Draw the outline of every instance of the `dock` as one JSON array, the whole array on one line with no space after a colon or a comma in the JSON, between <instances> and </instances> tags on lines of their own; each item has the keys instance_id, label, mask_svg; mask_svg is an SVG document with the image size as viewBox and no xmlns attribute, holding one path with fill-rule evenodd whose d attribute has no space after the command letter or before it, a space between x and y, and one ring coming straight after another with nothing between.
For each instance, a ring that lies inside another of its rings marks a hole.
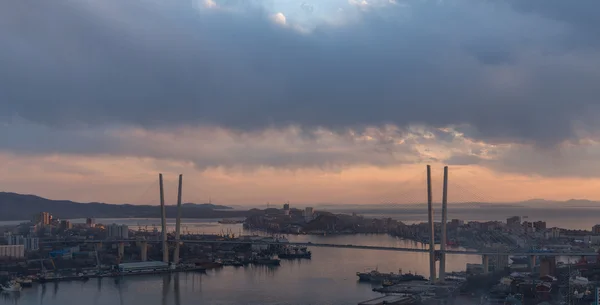
<instances>
[{"instance_id":1,"label":"dock","mask_svg":"<svg viewBox=\"0 0 600 305\"><path fill-rule=\"evenodd\" d=\"M45 282L56 282L67 281L82 280L86 280L94 278L113 278L134 276L147 275L156 275L169 274L183 272L198 272L202 273L206 271L206 269L201 267L191 268L171 269L151 271L129 272L125 272L121 273L117 272L112 273L90 274L79 276L80 275L59 276L48 278L38 278L34 279L34 282L44 283Z\"/></svg>"},{"instance_id":2,"label":"dock","mask_svg":"<svg viewBox=\"0 0 600 305\"><path fill-rule=\"evenodd\" d=\"M360 305L409 305L417 303L417 299L412 296L405 296L401 295L397 296L393 295L388 295L390 296L385 296L365 301L357 304Z\"/></svg>"}]
</instances>

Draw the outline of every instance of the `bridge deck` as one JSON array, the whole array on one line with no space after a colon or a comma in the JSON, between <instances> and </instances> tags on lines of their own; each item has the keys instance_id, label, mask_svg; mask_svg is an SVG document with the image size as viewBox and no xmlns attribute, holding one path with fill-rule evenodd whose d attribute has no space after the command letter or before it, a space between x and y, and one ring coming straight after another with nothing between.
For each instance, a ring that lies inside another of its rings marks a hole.
<instances>
[{"instance_id":1,"label":"bridge deck","mask_svg":"<svg viewBox=\"0 0 600 305\"><path fill-rule=\"evenodd\" d=\"M397 247L369 246L364 245L340 244L330 244L306 242L285 242L247 241L233 241L211 240L181 240L181 242L188 243L209 243L232 244L256 244L279 245L290 245L310 247L344 248L351 249L376 250L387 251L410 252L429 253L428 249L409 248ZM595 256L599 253L591 252L503 252L481 251L455 250L446 250L446 254L475 255L487 255L491 256L498 255L520 255L527 256L531 255L538 256ZM154 243L162 242L159 240L135 240L129 239L127 240L96 240L74 241L60 241L40 242L40 244L63 243L69 242L72 243L102 243L125 242L137 242L144 241ZM169 240L171 243L175 240Z\"/></svg>"}]
</instances>

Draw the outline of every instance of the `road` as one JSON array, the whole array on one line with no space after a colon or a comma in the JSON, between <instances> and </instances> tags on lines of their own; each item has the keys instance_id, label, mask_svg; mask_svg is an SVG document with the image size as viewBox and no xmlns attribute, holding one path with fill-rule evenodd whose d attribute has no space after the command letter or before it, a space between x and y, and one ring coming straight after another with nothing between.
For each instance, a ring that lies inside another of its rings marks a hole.
<instances>
[{"instance_id":1,"label":"road","mask_svg":"<svg viewBox=\"0 0 600 305\"><path fill-rule=\"evenodd\" d=\"M412 252L428 253L429 249L422 249L395 247L370 246L346 244L333 244L302 242L254 241L234 241L212 240L181 240L181 242L189 244L212 244L216 243L221 244L252 244L275 245L291 245L303 247L315 247L338 248L387 251ZM517 251L507 252L470 251L466 250L446 250L446 254L451 255L455 254L460 255L492 255L531 256L595 256L599 253L591 252L533 252L527 251L521 252ZM136 240L129 239L125 240L95 240L73 241L48 241L40 242L40 244L65 243L109 243L132 242L139 242L144 240ZM158 240L147 240L147 242L154 243L158 243L162 241ZM175 242L173 239L168 242Z\"/></svg>"}]
</instances>

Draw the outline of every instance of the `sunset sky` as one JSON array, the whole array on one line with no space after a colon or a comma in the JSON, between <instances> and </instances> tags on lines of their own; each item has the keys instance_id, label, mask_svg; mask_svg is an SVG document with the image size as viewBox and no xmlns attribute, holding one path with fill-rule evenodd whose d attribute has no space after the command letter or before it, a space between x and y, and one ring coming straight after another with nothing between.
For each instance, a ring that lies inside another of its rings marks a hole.
<instances>
[{"instance_id":1,"label":"sunset sky","mask_svg":"<svg viewBox=\"0 0 600 305\"><path fill-rule=\"evenodd\" d=\"M505 202L541 198L552 200L579 198L600 200L600 25L598 0L512 0L82 0L36 1L3 1L0 5L0 150L0 190L38 195L50 198L117 203L158 203L157 173L165 173L168 201L174 201L177 175L184 174L184 201L239 205L339 203L411 203L425 199L425 164L432 164L437 201L444 164L450 166L451 200Z\"/></svg>"}]
</instances>

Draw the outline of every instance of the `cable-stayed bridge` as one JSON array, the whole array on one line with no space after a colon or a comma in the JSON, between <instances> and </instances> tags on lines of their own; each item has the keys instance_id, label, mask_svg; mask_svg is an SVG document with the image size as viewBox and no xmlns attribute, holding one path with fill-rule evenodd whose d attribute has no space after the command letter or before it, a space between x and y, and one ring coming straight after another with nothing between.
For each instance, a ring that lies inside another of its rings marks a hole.
<instances>
[{"instance_id":1,"label":"cable-stayed bridge","mask_svg":"<svg viewBox=\"0 0 600 305\"><path fill-rule=\"evenodd\" d=\"M345 244L338 244L303 242L288 242L257 240L204 240L186 239L180 235L181 221L181 209L182 201L181 197L182 179L180 174L177 201L177 213L175 239L168 239L166 229L167 225L162 174L159 174L161 218L161 240L136 240L132 239L112 240L94 240L78 241L82 243L102 243L117 242L121 253L124 243L139 242L144 244L151 243L162 243L163 261L168 263L169 259L168 243L175 243L174 262L179 260L179 247L181 243L192 244L208 243L219 244L229 244L288 245L312 247L344 248L350 249L429 253L430 275L431 283L437 279L435 261L440 260L439 278L443 281L445 277L445 255L478 255L482 257L485 273L489 268L489 258L493 256L503 256L518 255L529 256L535 262L535 256L595 256L599 253L591 252L582 252L588 250L554 251L542 251L523 250L523 244L521 248L507 249L470 251L466 250L453 250L447 248L448 196L449 185L454 186L451 191L453 206L456 207L460 206L472 209L480 207L476 203L483 203L492 201L487 199L471 185L463 187L453 182L449 184L448 173L448 167L444 168L442 195L441 231L440 250L435 250L435 229L433 205L434 205L431 169L428 164L425 178L421 173L417 179L409 179L403 185L405 190L402 194L394 193L394 197L399 198L403 204L416 204L420 207L427 206L427 228L418 233L428 233L429 244L427 249ZM504 244L508 237L501 233L491 231L478 244ZM526 233L522 236L516 236L528 243L534 239ZM43 243L51 243L70 242L72 241L49 241ZM475 233L475 239L481 238L481 234ZM144 254L146 248L142 246ZM308 223L314 218L309 218ZM415 183L414 187L409 185ZM427 200L425 204L425 193Z\"/></svg>"},{"instance_id":2,"label":"cable-stayed bridge","mask_svg":"<svg viewBox=\"0 0 600 305\"><path fill-rule=\"evenodd\" d=\"M231 244L242 245L246 244L255 245L288 245L304 247L344 248L349 249L375 250L388 251L407 252L428 253L429 249L398 247L370 246L364 245L342 244L315 243L309 242L289 242L267 241L217 240L190 240L180 239L181 242L187 244ZM550 252L528 251L516 251L504 252L457 250L445 250L446 254L455 255L477 255L481 256L488 255L505 255L550 256L594 256L598 254L594 252ZM129 239L117 240L112 239L110 240L95 240L73 241L63 240L65 241L48 241L40 242L40 244L67 243L90 243L94 244L103 243L129 243L136 242L159 243L163 241L157 240ZM175 242L173 239L169 241Z\"/></svg>"}]
</instances>

